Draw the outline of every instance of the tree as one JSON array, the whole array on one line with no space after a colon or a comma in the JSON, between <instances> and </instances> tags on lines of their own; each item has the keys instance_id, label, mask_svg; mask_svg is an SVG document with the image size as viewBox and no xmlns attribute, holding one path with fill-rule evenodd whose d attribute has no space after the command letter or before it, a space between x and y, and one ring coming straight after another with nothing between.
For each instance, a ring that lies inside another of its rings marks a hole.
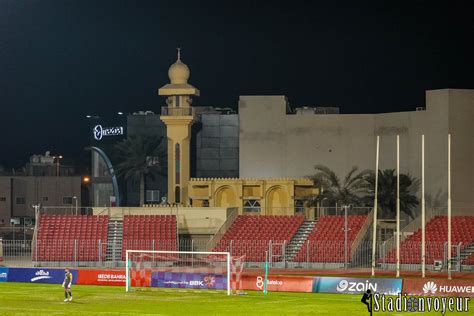
<instances>
[{"instance_id":1,"label":"tree","mask_svg":"<svg viewBox=\"0 0 474 316\"><path fill-rule=\"evenodd\" d=\"M153 179L159 174L163 174L164 167L163 162L166 156L163 149L163 137L149 136L141 136L132 136L114 145L114 149L117 160L121 162L116 165L116 170L117 174L127 180L139 180L140 184L139 195L140 193L140 206L144 205L145 183L145 177L148 176Z\"/></svg>"},{"instance_id":2,"label":"tree","mask_svg":"<svg viewBox=\"0 0 474 316\"><path fill-rule=\"evenodd\" d=\"M316 200L321 201L326 198L330 206L331 205L349 205L358 206L362 204L368 192L367 179L370 176L371 170L363 170L358 173L358 167L352 167L342 182L334 172L327 167L322 165L315 165L316 174L311 177L315 182L316 186L320 187L320 193Z\"/></svg>"},{"instance_id":3,"label":"tree","mask_svg":"<svg viewBox=\"0 0 474 316\"><path fill-rule=\"evenodd\" d=\"M390 218L394 218L396 214L397 182L396 171L393 169L378 170L378 204L381 210L381 217ZM418 205L418 199L414 194L418 189L418 180L406 174L400 174L400 211L412 218L414 218L413 208ZM373 171L367 179L369 186L369 193L367 196L367 204L369 205L373 204L375 183L375 175Z\"/></svg>"}]
</instances>

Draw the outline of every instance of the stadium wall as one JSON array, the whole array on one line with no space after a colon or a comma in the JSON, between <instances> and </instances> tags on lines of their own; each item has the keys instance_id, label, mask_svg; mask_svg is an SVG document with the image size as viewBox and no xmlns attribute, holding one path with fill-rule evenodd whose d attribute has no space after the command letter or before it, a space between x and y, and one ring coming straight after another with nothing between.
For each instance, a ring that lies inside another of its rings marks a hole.
<instances>
[{"instance_id":1,"label":"stadium wall","mask_svg":"<svg viewBox=\"0 0 474 316\"><path fill-rule=\"evenodd\" d=\"M368 289L381 294L395 295L399 293L420 296L455 296L474 297L474 280L459 280L408 278L401 279L393 278L362 278L340 277L300 276L268 275L268 291L273 292L303 292L349 294L362 294ZM28 268L0 268L0 282L18 282L39 283L62 284L64 277L64 269ZM125 270L79 269L70 269L73 275L73 284L84 285L98 285L125 286ZM177 277L172 275L166 276L166 280L155 272L148 279L147 286L172 287L178 286L164 285L164 281L171 281L182 282L180 287L197 288L207 288L211 287L222 288L222 284L218 282L211 284L202 281L209 275L201 273L188 273L184 276ZM263 290L263 275L250 275L242 274L242 286L244 290L252 290L259 291ZM158 280L163 281L159 284Z\"/></svg>"},{"instance_id":2,"label":"stadium wall","mask_svg":"<svg viewBox=\"0 0 474 316\"><path fill-rule=\"evenodd\" d=\"M109 217L122 217L125 215L176 215L178 222L178 234L203 235L214 235L226 220L228 216L232 212L233 208L217 207L186 207L182 206L176 207L155 206L151 207L115 207L107 209ZM97 207L93 209L93 215L104 215L104 208Z\"/></svg>"}]
</instances>

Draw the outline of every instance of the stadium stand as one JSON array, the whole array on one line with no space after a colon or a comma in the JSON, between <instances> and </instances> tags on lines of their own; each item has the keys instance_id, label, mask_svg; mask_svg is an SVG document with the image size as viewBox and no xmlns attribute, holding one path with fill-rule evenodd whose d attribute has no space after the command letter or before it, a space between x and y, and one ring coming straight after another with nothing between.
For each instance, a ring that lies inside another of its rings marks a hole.
<instances>
[{"instance_id":1,"label":"stadium stand","mask_svg":"<svg viewBox=\"0 0 474 316\"><path fill-rule=\"evenodd\" d=\"M74 260L81 261L99 261L99 240L102 241L101 246L101 256L105 258L107 241L108 223L109 219L108 216L68 215L41 215L40 220L35 256L36 261L70 261Z\"/></svg>"},{"instance_id":2,"label":"stadium stand","mask_svg":"<svg viewBox=\"0 0 474 316\"><path fill-rule=\"evenodd\" d=\"M434 260L443 260L444 254L444 244L447 239L447 216L436 216L428 222L425 227L426 231L426 249L425 251L427 264L433 264ZM474 216L452 216L452 243L455 244L461 243L461 251L468 245L474 241ZM400 263L405 264L417 264L421 263L421 227L413 234L400 243ZM392 263L396 263L396 249L392 249L385 258L378 261L381 262ZM464 262L469 262L474 259L471 254ZM455 254L453 248L453 258Z\"/></svg>"},{"instance_id":3,"label":"stadium stand","mask_svg":"<svg viewBox=\"0 0 474 316\"><path fill-rule=\"evenodd\" d=\"M299 252L296 256L294 261L300 262L304 261L315 262L344 262L344 240L345 236L344 231L344 216L340 215L335 216L321 216ZM367 216L363 215L348 215L348 251L349 257L351 252L353 242L361 228L366 220Z\"/></svg>"},{"instance_id":4,"label":"stadium stand","mask_svg":"<svg viewBox=\"0 0 474 316\"><path fill-rule=\"evenodd\" d=\"M269 248L269 242L272 241L276 246L272 248L273 255L277 256L281 254L281 247L277 246L285 241L289 242L292 238L300 226L304 221L304 216L267 216L239 215L231 226L224 235L213 251L232 251L232 255L237 256L246 255L246 262L257 262L265 260L265 253ZM273 259L276 261L279 259Z\"/></svg>"},{"instance_id":5,"label":"stadium stand","mask_svg":"<svg viewBox=\"0 0 474 316\"><path fill-rule=\"evenodd\" d=\"M122 256L123 260L125 260L126 249L153 250L177 250L177 220L175 215L125 215L123 221L123 233Z\"/></svg>"}]
</instances>

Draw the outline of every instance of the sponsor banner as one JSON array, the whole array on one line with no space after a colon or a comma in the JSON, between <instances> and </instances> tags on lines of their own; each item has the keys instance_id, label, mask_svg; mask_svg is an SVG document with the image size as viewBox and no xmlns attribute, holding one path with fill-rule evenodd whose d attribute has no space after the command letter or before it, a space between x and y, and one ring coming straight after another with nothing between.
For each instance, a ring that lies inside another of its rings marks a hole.
<instances>
[{"instance_id":1,"label":"sponsor banner","mask_svg":"<svg viewBox=\"0 0 474 316\"><path fill-rule=\"evenodd\" d=\"M404 279L403 284L403 293L406 294L416 296L451 296L474 297L474 280L457 280L435 279Z\"/></svg>"},{"instance_id":2,"label":"sponsor banner","mask_svg":"<svg viewBox=\"0 0 474 316\"><path fill-rule=\"evenodd\" d=\"M9 268L8 273L8 282L25 282L40 283L63 284L65 274L63 269L53 269L31 268ZM73 275L73 284L77 284L77 277L78 275L77 270L71 270L70 271Z\"/></svg>"},{"instance_id":3,"label":"sponsor banner","mask_svg":"<svg viewBox=\"0 0 474 316\"><path fill-rule=\"evenodd\" d=\"M361 294L369 289L373 292L376 292L381 294L394 295L401 293L402 289L402 279L388 278L355 278L333 277L319 277L314 279L313 288L313 292L318 293L330 293L353 294Z\"/></svg>"},{"instance_id":4,"label":"sponsor banner","mask_svg":"<svg viewBox=\"0 0 474 316\"><path fill-rule=\"evenodd\" d=\"M106 285L125 286L126 274L125 270L79 270L78 279L78 284L89 285Z\"/></svg>"},{"instance_id":5,"label":"sponsor banner","mask_svg":"<svg viewBox=\"0 0 474 316\"><path fill-rule=\"evenodd\" d=\"M268 291L273 292L277 291L290 292L312 292L313 281L316 277L302 276L289 276L269 275L268 278L267 287ZM255 276L244 275L242 278L242 288L245 290L251 290L262 291L264 287L264 277L260 275L259 276Z\"/></svg>"},{"instance_id":6,"label":"sponsor banner","mask_svg":"<svg viewBox=\"0 0 474 316\"><path fill-rule=\"evenodd\" d=\"M0 266L0 282L6 282L8 279L8 273L9 269L7 268L1 268Z\"/></svg>"},{"instance_id":7,"label":"sponsor banner","mask_svg":"<svg viewBox=\"0 0 474 316\"><path fill-rule=\"evenodd\" d=\"M206 289L227 289L227 276L222 274L202 273L190 273L168 272L154 272L152 275L152 287L177 288L183 288Z\"/></svg>"}]
</instances>

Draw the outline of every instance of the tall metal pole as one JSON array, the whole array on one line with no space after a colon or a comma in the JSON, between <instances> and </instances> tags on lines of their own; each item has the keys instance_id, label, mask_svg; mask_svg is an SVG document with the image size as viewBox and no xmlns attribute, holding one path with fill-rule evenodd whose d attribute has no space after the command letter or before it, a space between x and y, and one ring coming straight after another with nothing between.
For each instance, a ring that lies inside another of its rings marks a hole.
<instances>
[{"instance_id":1,"label":"tall metal pole","mask_svg":"<svg viewBox=\"0 0 474 316\"><path fill-rule=\"evenodd\" d=\"M423 134L422 136L422 187L421 208L421 218L422 224L421 228L422 228L421 256L422 270L422 278L425 278L425 246L426 248L425 241L425 139Z\"/></svg>"},{"instance_id":2,"label":"tall metal pole","mask_svg":"<svg viewBox=\"0 0 474 316\"><path fill-rule=\"evenodd\" d=\"M379 158L379 136L377 136L376 147L376 159L375 178L374 201L374 205L373 228L372 251L372 274L370 275L374 276L375 274L376 258L376 243L377 223L377 219L378 197L378 180Z\"/></svg>"},{"instance_id":3,"label":"tall metal pole","mask_svg":"<svg viewBox=\"0 0 474 316\"><path fill-rule=\"evenodd\" d=\"M348 259L348 205L344 205L344 267L347 271Z\"/></svg>"},{"instance_id":4,"label":"tall metal pole","mask_svg":"<svg viewBox=\"0 0 474 316\"><path fill-rule=\"evenodd\" d=\"M451 134L448 134L448 237L447 253L448 261L448 279L450 280L452 279L451 274Z\"/></svg>"},{"instance_id":5,"label":"tall metal pole","mask_svg":"<svg viewBox=\"0 0 474 316\"><path fill-rule=\"evenodd\" d=\"M396 210L396 241L397 245L396 250L396 277L400 277L400 213L399 182L399 171L400 167L399 162L399 135L397 135L397 189Z\"/></svg>"}]
</instances>

